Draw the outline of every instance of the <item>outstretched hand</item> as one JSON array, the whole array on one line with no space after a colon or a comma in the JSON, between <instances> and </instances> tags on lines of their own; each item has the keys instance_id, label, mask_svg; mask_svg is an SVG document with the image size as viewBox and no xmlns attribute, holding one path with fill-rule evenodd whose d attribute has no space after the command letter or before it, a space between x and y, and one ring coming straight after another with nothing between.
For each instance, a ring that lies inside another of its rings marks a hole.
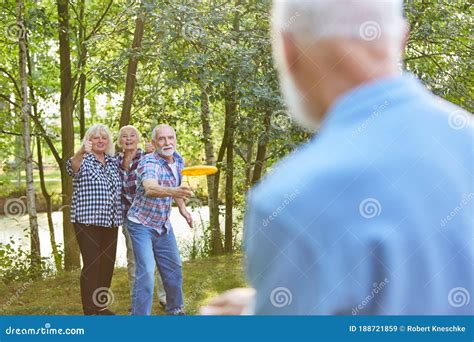
<instances>
[{"instance_id":1,"label":"outstretched hand","mask_svg":"<svg viewBox=\"0 0 474 342\"><path fill-rule=\"evenodd\" d=\"M236 288L229 290L211 300L207 305L200 308L200 315L235 315L252 314L252 308L256 292L254 288Z\"/></svg>"},{"instance_id":2,"label":"outstretched hand","mask_svg":"<svg viewBox=\"0 0 474 342\"><path fill-rule=\"evenodd\" d=\"M181 199L185 200L194 195L193 194L193 193L189 187L185 186L178 186L180 187L173 188L172 191L172 197L176 199Z\"/></svg>"}]
</instances>

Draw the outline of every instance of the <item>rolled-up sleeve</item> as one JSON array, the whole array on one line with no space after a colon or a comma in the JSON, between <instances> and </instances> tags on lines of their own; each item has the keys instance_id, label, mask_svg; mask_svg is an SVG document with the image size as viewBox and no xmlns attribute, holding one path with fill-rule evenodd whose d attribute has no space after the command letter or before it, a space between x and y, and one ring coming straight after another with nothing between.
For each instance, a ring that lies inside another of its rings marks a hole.
<instances>
[{"instance_id":1,"label":"rolled-up sleeve","mask_svg":"<svg viewBox=\"0 0 474 342\"><path fill-rule=\"evenodd\" d=\"M153 179L158 180L159 176L158 165L151 160L147 159L143 159L139 164L137 171L139 178L141 182L148 179Z\"/></svg>"}]
</instances>

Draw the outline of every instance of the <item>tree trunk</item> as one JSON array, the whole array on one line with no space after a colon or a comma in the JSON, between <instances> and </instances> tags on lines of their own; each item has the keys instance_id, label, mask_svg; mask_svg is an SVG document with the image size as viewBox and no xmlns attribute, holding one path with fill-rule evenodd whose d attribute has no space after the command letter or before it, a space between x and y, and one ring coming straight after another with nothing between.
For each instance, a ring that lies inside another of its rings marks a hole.
<instances>
[{"instance_id":1,"label":"tree trunk","mask_svg":"<svg viewBox=\"0 0 474 342\"><path fill-rule=\"evenodd\" d=\"M216 186L216 175L207 176L208 200L211 235L211 254L217 255L223 252L222 240L219 221L219 212L218 199L213 191ZM212 135L210 121L210 114L208 100L208 96L203 86L201 86L201 116L206 162L207 165L215 165L215 158L212 140Z\"/></svg>"},{"instance_id":2,"label":"tree trunk","mask_svg":"<svg viewBox=\"0 0 474 342\"><path fill-rule=\"evenodd\" d=\"M57 5L59 25L60 76L61 92L60 104L61 118L62 148L61 171L62 193L63 226L64 242L64 266L66 270L69 270L80 267L80 256L77 242L75 238L74 229L70 219L70 207L72 195L72 179L67 174L65 168L66 161L73 155L74 151L73 105L73 88L71 72L71 66L69 36L69 23L68 0L57 0Z\"/></svg>"},{"instance_id":3,"label":"tree trunk","mask_svg":"<svg viewBox=\"0 0 474 342\"><path fill-rule=\"evenodd\" d=\"M54 225L52 218L52 207L51 196L48 192L46 188L43 165L43 160L41 144L41 140L39 136L36 137L37 147L38 166L39 172L41 189L43 197L45 198L46 204L48 225L49 229L51 246L56 268L58 272L62 270L62 259L57 247L55 236Z\"/></svg>"},{"instance_id":4,"label":"tree trunk","mask_svg":"<svg viewBox=\"0 0 474 342\"><path fill-rule=\"evenodd\" d=\"M246 156L245 161L246 159L245 176L245 188L246 190L250 187L252 178L252 165L251 160L253 159L254 143L253 141L249 141L247 144L246 151Z\"/></svg>"},{"instance_id":5,"label":"tree trunk","mask_svg":"<svg viewBox=\"0 0 474 342\"><path fill-rule=\"evenodd\" d=\"M227 136L226 159L225 212L225 229L224 248L226 253L231 253L233 249L233 196L234 160L233 156L234 152L234 141L235 119L237 111L236 92L236 83L238 71L234 68L231 72L229 83L226 87L225 104L225 116ZM236 46L238 46L239 38L241 11L236 11L233 22L233 29L236 35ZM241 4L241 0L236 0L236 8L239 8Z\"/></svg>"},{"instance_id":6,"label":"tree trunk","mask_svg":"<svg viewBox=\"0 0 474 342\"><path fill-rule=\"evenodd\" d=\"M226 152L228 137L228 131L227 127L228 125L227 121L227 117L225 117L225 124L224 135L222 139L217 158L216 162L216 166L218 170L214 177L214 186L212 190L212 197L213 201L212 206L217 208L213 215L210 219L211 226L216 227L215 229L219 229L219 236L220 234L219 211L218 204L219 206L219 195L220 179L222 164ZM222 242L220 242L220 247L215 250L211 250L211 255L217 255L222 254L223 251Z\"/></svg>"},{"instance_id":7,"label":"tree trunk","mask_svg":"<svg viewBox=\"0 0 474 342\"><path fill-rule=\"evenodd\" d=\"M22 156L23 154L22 137L20 136L16 136L15 139L15 171L17 187L20 188L21 186L21 175L22 165L21 165L23 160ZM13 113L14 112L14 108L13 107L12 112Z\"/></svg>"},{"instance_id":8,"label":"tree trunk","mask_svg":"<svg viewBox=\"0 0 474 342\"><path fill-rule=\"evenodd\" d=\"M78 66L80 71L79 82L79 116L80 136L81 141L85 134L85 99L86 77L85 69L87 58L87 49L85 39L84 10L85 12L85 0L81 0L79 6L80 10L79 21L79 61Z\"/></svg>"},{"instance_id":9,"label":"tree trunk","mask_svg":"<svg viewBox=\"0 0 474 342\"><path fill-rule=\"evenodd\" d=\"M55 235L54 226L52 218L52 203L51 196L47 190L45 180L43 160L41 140L40 134L36 138L38 165L41 191L46 203L48 225L50 234L50 241L56 268L58 272L62 270L62 257L58 250ZM35 88L33 82L33 65L32 65L28 47L28 42L27 37L25 37L27 62L28 66L28 75L30 78L29 88L30 92L30 98L33 105L33 109L34 117L39 118L39 116L35 94Z\"/></svg>"},{"instance_id":10,"label":"tree trunk","mask_svg":"<svg viewBox=\"0 0 474 342\"><path fill-rule=\"evenodd\" d=\"M124 98L120 120L120 127L127 126L130 122L130 118L131 110L133 99L133 95L136 81L136 77L138 62L138 57L134 54L140 49L144 30L144 22L139 14L137 17L135 26L134 37L132 45L132 54L129 58L127 72L125 90Z\"/></svg>"},{"instance_id":11,"label":"tree trunk","mask_svg":"<svg viewBox=\"0 0 474 342\"><path fill-rule=\"evenodd\" d=\"M264 126L264 130L263 134L259 137L255 163L252 180L251 184L253 185L257 183L261 178L264 165L264 161L266 156L266 152L268 141L268 135L270 130L271 114L272 113L266 112L264 118L263 122Z\"/></svg>"},{"instance_id":12,"label":"tree trunk","mask_svg":"<svg viewBox=\"0 0 474 342\"><path fill-rule=\"evenodd\" d=\"M80 139L82 140L85 134L85 126L86 128L85 121L85 93L86 81L86 77L84 73L82 73L79 78L79 113L80 135ZM85 67L85 61L84 63L83 67L84 65Z\"/></svg>"},{"instance_id":13,"label":"tree trunk","mask_svg":"<svg viewBox=\"0 0 474 342\"><path fill-rule=\"evenodd\" d=\"M27 73L27 65L26 44L24 34L19 34L19 73L21 84L20 90L21 94L22 110L21 110L25 159L26 183L26 193L30 227L31 261L33 270L41 267L40 241L39 240L35 192L33 180L33 165L31 148L30 123L31 107L29 103L29 99ZM16 0L16 11L17 23L19 27L25 27L23 20L23 4L22 0Z\"/></svg>"},{"instance_id":14,"label":"tree trunk","mask_svg":"<svg viewBox=\"0 0 474 342\"><path fill-rule=\"evenodd\" d=\"M227 126L226 128L228 132L227 136L226 161L225 195L225 239L224 248L226 253L231 253L233 248L233 194L234 156L234 126L236 110L236 105L233 90L228 90L225 100L225 114Z\"/></svg>"}]
</instances>

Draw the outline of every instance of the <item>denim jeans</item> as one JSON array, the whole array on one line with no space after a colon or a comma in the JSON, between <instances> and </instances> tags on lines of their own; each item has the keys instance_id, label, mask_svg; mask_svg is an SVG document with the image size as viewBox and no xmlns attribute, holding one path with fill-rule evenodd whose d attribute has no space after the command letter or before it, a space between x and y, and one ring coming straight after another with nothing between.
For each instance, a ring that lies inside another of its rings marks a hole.
<instances>
[{"instance_id":1,"label":"denim jeans","mask_svg":"<svg viewBox=\"0 0 474 342\"><path fill-rule=\"evenodd\" d=\"M127 269L129 282L130 294L131 299L133 295L133 290L135 279L136 268L135 267L135 258L133 250L133 244L130 235L128 231L127 222L126 218L124 218L124 223L122 229L125 238L126 246L127 252L126 250L127 260ZM156 279L156 289L157 295L160 301L164 303L166 302L166 295L160 274L156 269L155 273Z\"/></svg>"},{"instance_id":2,"label":"denim jeans","mask_svg":"<svg viewBox=\"0 0 474 342\"><path fill-rule=\"evenodd\" d=\"M132 299L132 315L150 315L152 307L154 283L154 275L155 267L157 266L161 276L166 294L167 303L166 306L166 312L171 315L179 313L182 309L184 305L182 290L182 265L177 244L172 227L167 233L159 234L156 230L151 227L135 223L127 219L127 223L128 231L132 240L136 266L135 280Z\"/></svg>"}]
</instances>

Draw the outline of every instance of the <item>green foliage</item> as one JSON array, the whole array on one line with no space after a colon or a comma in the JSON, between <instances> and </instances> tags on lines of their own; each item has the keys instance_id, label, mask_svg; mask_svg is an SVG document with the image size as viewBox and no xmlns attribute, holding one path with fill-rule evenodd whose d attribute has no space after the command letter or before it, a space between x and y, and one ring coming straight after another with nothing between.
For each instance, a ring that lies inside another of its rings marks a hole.
<instances>
[{"instance_id":1,"label":"green foliage","mask_svg":"<svg viewBox=\"0 0 474 342\"><path fill-rule=\"evenodd\" d=\"M127 65L130 57L138 59L137 82L133 100L131 121L149 141L152 127L159 123L168 123L176 127L178 135L178 149L185 158L188 165L205 163L201 116L201 91L208 94L212 133L212 143L216 156L222 142L224 130L225 98L229 91L236 102L234 161L234 201L236 216L234 231L235 245L239 245L246 192L249 188L258 142L268 141L264 170L270 169L275 162L309 139L309 135L288 121L278 122L285 112L272 59L269 14L271 1L175 0L143 1L117 0L108 8L109 1L69 1L71 57L76 119L78 115L78 80L81 75L87 79L85 99L86 126L96 123L105 123L117 134L124 91ZM61 139L74 139L79 146L79 122L75 120L75 137L61 137L59 103L60 99L57 9L54 0L26 1L25 16L26 28L16 27L15 0L6 0L0 8L0 24L5 30L5 36L0 42L0 157L3 165L21 166L22 149L19 110L13 103L19 103L18 84L18 33L26 32L32 64L30 81L34 86L39 119L56 148L61 152ZM473 9L468 1L406 1L406 14L411 26L404 63L407 69L417 75L437 94L472 112L472 39ZM202 241L198 239L189 247L190 257L207 256L209 230L205 229ZM131 49L136 17L144 19L145 27L141 49ZM59 193L60 181L49 181L46 186L51 193ZM42 138L46 163L55 164L51 152ZM224 160L220 166L222 186L228 166ZM87 51L86 63L82 66L79 53L84 46ZM14 187L5 181L3 193L11 196ZM42 134L36 125L32 125L34 134ZM269 116L273 119L269 127L264 124ZM201 190L204 203L207 190ZM85 13L81 16L81 3ZM53 198L59 201L60 193Z\"/></svg>"},{"instance_id":2,"label":"green foliage","mask_svg":"<svg viewBox=\"0 0 474 342\"><path fill-rule=\"evenodd\" d=\"M32 263L31 255L22 248L15 246L15 242L12 238L8 244L0 243L0 273L2 282L8 284L14 282L21 282L47 277L53 274L53 267L50 259L45 257L42 258L40 264L36 265Z\"/></svg>"},{"instance_id":3,"label":"green foliage","mask_svg":"<svg viewBox=\"0 0 474 342\"><path fill-rule=\"evenodd\" d=\"M472 29L474 20L472 3L461 1L437 1L433 2L421 1L406 1L406 14L410 23L411 30L407 44L405 63L407 69L413 72L419 77L438 95L463 107L467 110L472 112L473 108L472 78L473 64L472 54L473 50L472 37Z\"/></svg>"}]
</instances>

